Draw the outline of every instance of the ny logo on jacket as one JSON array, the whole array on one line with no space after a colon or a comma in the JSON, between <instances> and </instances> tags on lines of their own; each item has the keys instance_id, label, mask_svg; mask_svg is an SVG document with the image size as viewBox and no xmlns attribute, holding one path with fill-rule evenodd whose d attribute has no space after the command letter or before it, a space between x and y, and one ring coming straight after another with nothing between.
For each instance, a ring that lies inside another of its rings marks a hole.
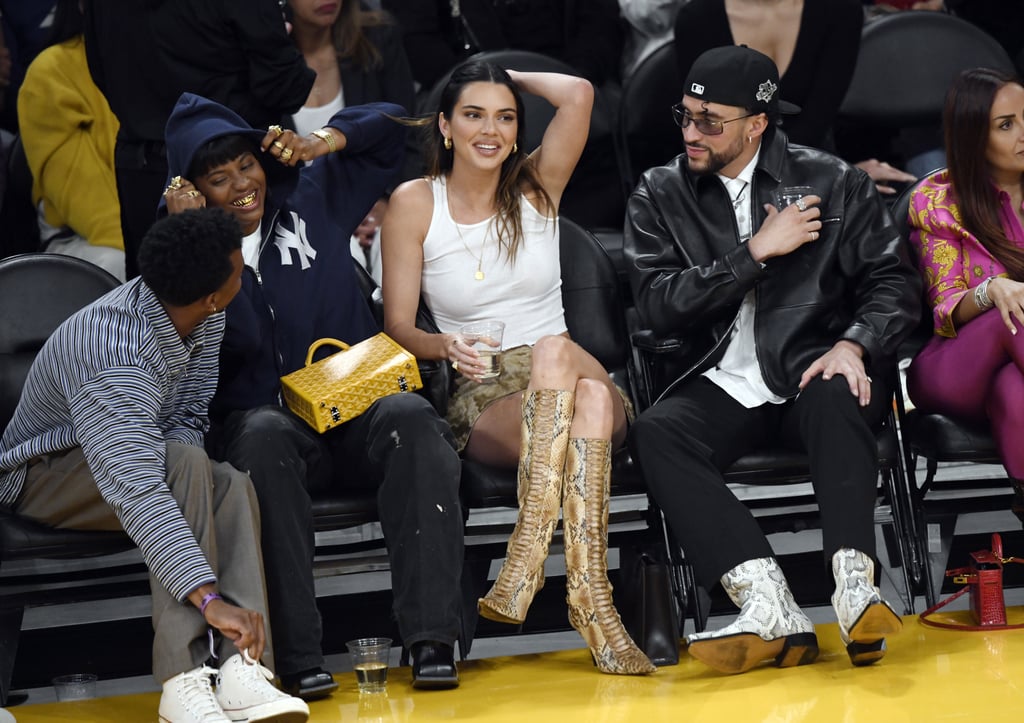
<instances>
[{"instance_id":1,"label":"ny logo on jacket","mask_svg":"<svg viewBox=\"0 0 1024 723\"><path fill-rule=\"evenodd\" d=\"M295 211L290 211L289 215L291 216L293 231L286 228L281 224L277 225L274 244L278 249L281 256L281 266L292 266L291 248L296 251L302 270L309 269L311 261L315 260L317 253L316 249L312 247L307 238L305 221L299 217Z\"/></svg>"}]
</instances>

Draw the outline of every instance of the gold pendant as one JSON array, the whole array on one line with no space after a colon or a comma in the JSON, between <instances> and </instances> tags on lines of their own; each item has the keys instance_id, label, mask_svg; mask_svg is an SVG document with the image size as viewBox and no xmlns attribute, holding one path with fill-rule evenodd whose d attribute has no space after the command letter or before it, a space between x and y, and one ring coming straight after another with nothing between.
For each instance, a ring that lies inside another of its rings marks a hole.
<instances>
[{"instance_id":1,"label":"gold pendant","mask_svg":"<svg viewBox=\"0 0 1024 723\"><path fill-rule=\"evenodd\" d=\"M484 279L485 275L483 271L478 269L475 273L474 276L475 280L479 281Z\"/></svg>"}]
</instances>

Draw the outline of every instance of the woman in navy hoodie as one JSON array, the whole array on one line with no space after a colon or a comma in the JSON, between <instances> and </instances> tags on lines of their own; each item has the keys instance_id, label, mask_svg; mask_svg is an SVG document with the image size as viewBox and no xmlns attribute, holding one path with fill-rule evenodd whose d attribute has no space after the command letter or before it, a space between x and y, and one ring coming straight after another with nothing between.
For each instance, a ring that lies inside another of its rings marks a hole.
<instances>
[{"instance_id":1,"label":"woman in navy hoodie","mask_svg":"<svg viewBox=\"0 0 1024 723\"><path fill-rule=\"evenodd\" d=\"M458 493L460 462L448 427L423 397L411 393L385 397L360 416L320 436L281 404L280 377L302 367L310 344L327 336L354 345L379 331L358 284L348 246L352 232L395 177L402 164L405 127L396 120L405 110L387 102L348 107L335 114L325 126L304 137L278 127L256 131L230 109L196 95L183 94L167 122L166 139L171 180L164 198L170 214L196 206L217 206L235 215L243 229L243 255L247 267L239 295L228 308L219 385L209 413L214 424L207 441L212 455L249 471L260 502L265 575L273 590L269 602L277 666L284 688L308 700L328 694L338 686L322 668L321 631L312 576L314 544L310 494L334 485L376 485L379 514L390 557L395 613L402 639L412 655L414 686L424 688L457 686L453 647L459 628L459 584L463 554L463 522Z\"/></svg>"}]
</instances>

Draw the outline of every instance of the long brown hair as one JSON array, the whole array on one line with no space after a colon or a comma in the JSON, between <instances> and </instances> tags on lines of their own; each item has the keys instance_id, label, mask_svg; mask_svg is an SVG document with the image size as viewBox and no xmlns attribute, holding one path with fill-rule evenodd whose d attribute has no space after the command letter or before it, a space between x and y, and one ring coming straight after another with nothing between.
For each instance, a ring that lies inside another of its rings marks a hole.
<instances>
[{"instance_id":1,"label":"long brown hair","mask_svg":"<svg viewBox=\"0 0 1024 723\"><path fill-rule=\"evenodd\" d=\"M541 183L525 146L526 133L524 104L518 88L504 69L492 63L467 61L453 71L441 94L433 128L428 140L426 154L430 177L448 176L453 168L454 152L444 147L444 138L436 129L437 114L443 113L450 119L466 85L476 82L487 82L499 84L508 88L514 97L518 124L515 150L502 162L496 196L496 231L500 247L504 249L510 261L514 262L523 234L520 201L524 188L538 195L541 199L546 216L554 212L554 204Z\"/></svg>"},{"instance_id":2,"label":"long brown hair","mask_svg":"<svg viewBox=\"0 0 1024 723\"><path fill-rule=\"evenodd\" d=\"M393 22L389 14L384 11L364 10L357 0L341 0L342 6L338 17L333 26L333 40L339 61L351 60L357 69L364 71L372 70L378 67L382 60L381 52L372 42L364 31L368 28L391 24Z\"/></svg>"},{"instance_id":3,"label":"long brown hair","mask_svg":"<svg viewBox=\"0 0 1024 723\"><path fill-rule=\"evenodd\" d=\"M1019 281L1024 280L1024 254L1007 236L1000 222L1000 204L998 195L993 192L990 166L985 158L990 132L990 113L996 95L1001 88L1008 84L1024 85L1018 77L998 70L983 68L962 71L947 93L943 113L944 138L949 175L962 215L963 224L996 259L1004 265L1012 278Z\"/></svg>"}]
</instances>

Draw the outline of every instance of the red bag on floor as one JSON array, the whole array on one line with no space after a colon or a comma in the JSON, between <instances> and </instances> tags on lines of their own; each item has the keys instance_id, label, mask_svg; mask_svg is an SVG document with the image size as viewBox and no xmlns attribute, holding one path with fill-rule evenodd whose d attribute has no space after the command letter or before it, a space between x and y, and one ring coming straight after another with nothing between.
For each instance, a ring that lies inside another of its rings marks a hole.
<instances>
[{"instance_id":1,"label":"red bag on floor","mask_svg":"<svg viewBox=\"0 0 1024 723\"><path fill-rule=\"evenodd\" d=\"M1024 563L1024 560L1013 557L1003 558L1001 535L993 533L991 541L992 549L972 552L970 566L948 570L945 577L952 577L955 583L967 585L963 589L921 613L919 617L922 623L939 628L962 630L993 630L1023 628L1024 624L1007 625L1002 576L1003 564L1011 562ZM970 595L970 610L975 624L944 623L929 619L930 615L969 591Z\"/></svg>"}]
</instances>

